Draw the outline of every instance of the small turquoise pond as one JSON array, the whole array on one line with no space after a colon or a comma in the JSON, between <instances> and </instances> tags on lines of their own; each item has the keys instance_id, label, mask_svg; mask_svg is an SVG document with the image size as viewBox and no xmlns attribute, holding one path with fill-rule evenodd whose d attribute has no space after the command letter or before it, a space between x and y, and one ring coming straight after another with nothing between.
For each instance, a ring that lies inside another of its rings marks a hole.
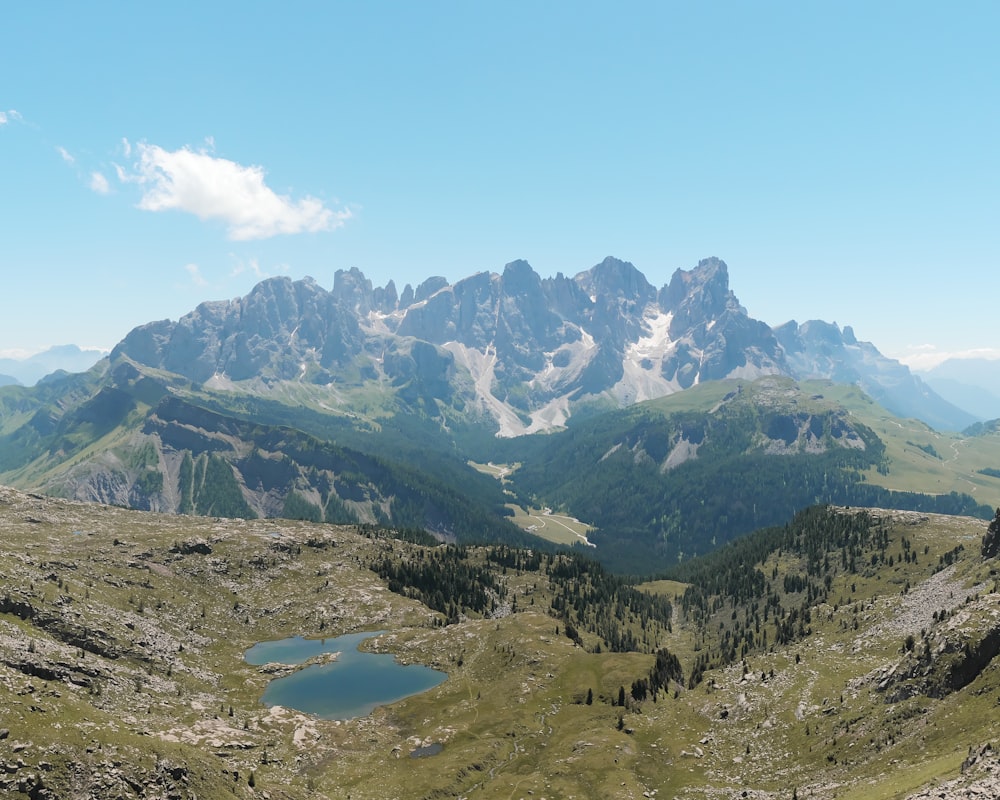
<instances>
[{"instance_id":1,"label":"small turquoise pond","mask_svg":"<svg viewBox=\"0 0 1000 800\"><path fill-rule=\"evenodd\" d=\"M249 664L261 665L273 662L296 665L326 653L340 653L338 660L329 663L312 665L289 675L271 680L261 701L268 706L280 705L328 719L345 720L366 716L377 706L391 703L432 688L445 680L447 674L422 665L401 665L392 655L362 652L357 649L362 641L380 635L382 631L350 634L330 639L315 640L298 637L277 641L259 643L245 652L245 659Z\"/></svg>"}]
</instances>

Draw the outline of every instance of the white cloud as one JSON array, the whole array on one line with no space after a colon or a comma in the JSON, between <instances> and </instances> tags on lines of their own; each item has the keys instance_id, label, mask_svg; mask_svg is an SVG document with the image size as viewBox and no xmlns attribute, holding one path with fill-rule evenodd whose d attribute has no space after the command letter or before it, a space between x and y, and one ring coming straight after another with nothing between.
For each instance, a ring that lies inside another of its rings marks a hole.
<instances>
[{"instance_id":1,"label":"white cloud","mask_svg":"<svg viewBox=\"0 0 1000 800\"><path fill-rule=\"evenodd\" d=\"M236 277L246 272L252 273L256 279L261 280L270 276L262 270L256 258L250 258L248 261L238 260L230 272L230 277Z\"/></svg>"},{"instance_id":2,"label":"white cloud","mask_svg":"<svg viewBox=\"0 0 1000 800\"><path fill-rule=\"evenodd\" d=\"M244 259L234 253L228 254L233 263L228 276L231 280L246 274L252 275L255 280L260 281L271 277L277 274L289 274L291 269L288 263L278 263L266 270L260 266L259 259L253 258Z\"/></svg>"},{"instance_id":3,"label":"white cloud","mask_svg":"<svg viewBox=\"0 0 1000 800\"><path fill-rule=\"evenodd\" d=\"M110 185L106 177L100 172L95 171L90 174L89 187L95 192L99 194L108 194L110 191Z\"/></svg>"},{"instance_id":4,"label":"white cloud","mask_svg":"<svg viewBox=\"0 0 1000 800\"><path fill-rule=\"evenodd\" d=\"M139 184L144 190L138 207L152 211L179 210L194 214L203 220L216 219L227 224L229 238L235 240L265 239L280 234L327 231L341 227L352 216L349 210L331 210L316 198L306 197L296 201L285 195L278 195L264 183L264 169L258 166L244 166L232 161L184 148L172 152L155 145L141 143L133 146L138 158L130 172L116 166L119 179ZM126 154L132 150L126 141Z\"/></svg>"},{"instance_id":5,"label":"white cloud","mask_svg":"<svg viewBox=\"0 0 1000 800\"><path fill-rule=\"evenodd\" d=\"M11 349L0 349L0 358L19 360L24 360L39 352L42 352L45 348L30 349L18 348Z\"/></svg>"},{"instance_id":6,"label":"white cloud","mask_svg":"<svg viewBox=\"0 0 1000 800\"><path fill-rule=\"evenodd\" d=\"M22 115L17 111L13 109L5 111L0 111L0 126L5 125L12 121L22 121L23 119Z\"/></svg>"},{"instance_id":7,"label":"white cloud","mask_svg":"<svg viewBox=\"0 0 1000 800\"><path fill-rule=\"evenodd\" d=\"M200 268L196 263L190 263L185 265L184 269L187 271L190 276L193 283L197 286L202 287L208 285L207 281L201 273Z\"/></svg>"},{"instance_id":8,"label":"white cloud","mask_svg":"<svg viewBox=\"0 0 1000 800\"><path fill-rule=\"evenodd\" d=\"M920 345L912 348L907 352L897 357L900 362L916 372L928 371L950 359L973 359L1000 360L1000 349L994 348L973 348L962 350L941 350L933 345Z\"/></svg>"},{"instance_id":9,"label":"white cloud","mask_svg":"<svg viewBox=\"0 0 1000 800\"><path fill-rule=\"evenodd\" d=\"M65 162L70 165L75 164L75 157L70 153L62 146L56 146L56 150Z\"/></svg>"}]
</instances>

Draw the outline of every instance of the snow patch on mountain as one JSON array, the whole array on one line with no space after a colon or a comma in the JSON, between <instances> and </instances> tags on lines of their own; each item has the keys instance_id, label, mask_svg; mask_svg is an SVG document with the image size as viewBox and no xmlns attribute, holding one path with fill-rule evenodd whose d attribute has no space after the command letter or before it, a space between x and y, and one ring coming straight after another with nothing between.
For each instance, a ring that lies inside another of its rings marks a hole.
<instances>
[{"instance_id":1,"label":"snow patch on mountain","mask_svg":"<svg viewBox=\"0 0 1000 800\"><path fill-rule=\"evenodd\" d=\"M643 318L644 327L648 328L649 334L628 345L623 355L623 375L620 381L608 391L621 406L669 395L682 389L676 380L667 380L662 373L663 362L673 353L677 343L671 339L669 328L674 314L663 311L652 305L647 308Z\"/></svg>"},{"instance_id":2,"label":"snow patch on mountain","mask_svg":"<svg viewBox=\"0 0 1000 800\"><path fill-rule=\"evenodd\" d=\"M673 316L673 312L664 312L651 305L646 311L643 317L643 321L650 331L649 336L641 337L627 348L627 357L636 359L649 358L654 359L663 357L671 348L673 344L669 331Z\"/></svg>"},{"instance_id":3,"label":"snow patch on mountain","mask_svg":"<svg viewBox=\"0 0 1000 800\"><path fill-rule=\"evenodd\" d=\"M396 310L388 313L386 313L375 310L370 311L364 319L366 323L365 328L367 333L384 336L388 336L393 334L399 326L400 322L405 315L405 310L401 309Z\"/></svg>"}]
</instances>

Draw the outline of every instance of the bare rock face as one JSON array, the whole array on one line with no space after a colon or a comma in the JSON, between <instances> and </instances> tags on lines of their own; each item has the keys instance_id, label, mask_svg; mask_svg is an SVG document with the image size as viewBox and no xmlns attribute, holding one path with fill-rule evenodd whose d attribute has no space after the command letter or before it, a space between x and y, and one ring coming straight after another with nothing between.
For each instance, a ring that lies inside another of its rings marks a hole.
<instances>
[{"instance_id":1,"label":"bare rock face","mask_svg":"<svg viewBox=\"0 0 1000 800\"><path fill-rule=\"evenodd\" d=\"M997 557L1000 552L1000 508L998 508L995 517L988 527L983 539L981 547L981 552L984 559L989 559Z\"/></svg>"},{"instance_id":2,"label":"bare rock face","mask_svg":"<svg viewBox=\"0 0 1000 800\"><path fill-rule=\"evenodd\" d=\"M453 283L436 276L398 293L393 282L378 288L358 269L338 270L330 292L311 279L272 278L261 282L245 298L204 303L176 322L156 321L135 329L112 351L111 364L124 360L179 374L198 384L234 389L302 382L323 386L345 382L391 384L402 406L429 409L438 401L494 416L502 434L516 434L560 424L580 401L600 399L623 405L676 392L706 380L784 375L796 378L819 377L855 383L893 411L944 427L964 426L969 420L934 394L899 363L883 357L871 344L857 341L851 329L824 322L790 323L775 329L749 316L730 288L727 264L718 258L703 259L691 270L676 269L667 285L657 290L633 264L611 256L573 277L541 278L526 260L511 261L500 273L481 272Z\"/></svg>"},{"instance_id":3,"label":"bare rock face","mask_svg":"<svg viewBox=\"0 0 1000 800\"><path fill-rule=\"evenodd\" d=\"M170 552L177 553L181 555L190 555L194 554L209 555L212 553L212 548L209 542L203 538L192 538L176 543L170 550Z\"/></svg>"},{"instance_id":4,"label":"bare rock face","mask_svg":"<svg viewBox=\"0 0 1000 800\"><path fill-rule=\"evenodd\" d=\"M171 371L201 384L221 374L236 382L258 378L293 380L300 376L304 358L323 369L335 368L361 349L363 338L358 322L364 294L345 286L339 295L355 309L349 310L338 304L333 293L327 292L310 279L294 282L287 278L273 278L260 283L245 298L229 301L203 303L176 323L158 322L136 328L112 352L111 358L125 356L139 363ZM357 276L353 274L345 283L354 278L353 288L358 289Z\"/></svg>"},{"instance_id":5,"label":"bare rock face","mask_svg":"<svg viewBox=\"0 0 1000 800\"><path fill-rule=\"evenodd\" d=\"M660 291L660 301L664 309L673 313L671 332L675 337L697 329L703 330L707 325L729 310L743 311L728 285L728 270L725 262L715 258L701 260L695 269L688 271L679 269L675 271L669 284Z\"/></svg>"}]
</instances>

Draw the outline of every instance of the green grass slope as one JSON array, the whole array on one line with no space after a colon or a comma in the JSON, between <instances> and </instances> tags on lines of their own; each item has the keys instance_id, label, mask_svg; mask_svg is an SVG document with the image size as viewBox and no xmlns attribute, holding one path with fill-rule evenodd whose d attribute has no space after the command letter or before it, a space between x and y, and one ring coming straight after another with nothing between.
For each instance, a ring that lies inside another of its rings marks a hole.
<instances>
[{"instance_id":1,"label":"green grass slope","mask_svg":"<svg viewBox=\"0 0 1000 800\"><path fill-rule=\"evenodd\" d=\"M968 494L979 502L995 509L1000 503L1000 433L988 426L976 426L967 432L938 432L918 420L897 418L875 403L855 387L839 385L828 382L805 382L800 386L804 392L818 395L842 405L877 434L885 444L885 463L882 469L873 468L866 472L867 481L892 490L944 494L954 492Z\"/></svg>"},{"instance_id":2,"label":"green grass slope","mask_svg":"<svg viewBox=\"0 0 1000 800\"><path fill-rule=\"evenodd\" d=\"M985 524L973 519L891 511L810 510L787 526L755 533L666 581L636 588L582 559L504 548L429 548L360 529L282 520L231 520L159 515L55 500L0 489L0 700L5 710L0 737L0 791L52 798L158 797L399 798L473 797L906 798L928 789L994 795L1000 766L983 746L1000 735L995 709L1000 683L995 656L998 564L979 555ZM385 630L369 646L449 673L438 688L342 723L259 703L265 685L278 672L244 663L243 651L259 641L294 635L321 637L359 630ZM412 752L431 743L443 746L436 755L412 759ZM970 751L982 755L962 772Z\"/></svg>"},{"instance_id":3,"label":"green grass slope","mask_svg":"<svg viewBox=\"0 0 1000 800\"><path fill-rule=\"evenodd\" d=\"M799 385L788 379L771 377L752 382L730 381L702 384L677 394L571 424L564 432L497 443L492 458L498 463L522 463L504 479L522 507L547 506L596 528L587 538L596 545L596 556L619 571L638 573L701 555L756 528L783 523L804 507L817 503L888 507L989 517L1000 496L1000 479L975 471L1000 455L1000 436L939 440L940 450L966 456L947 459L930 455L933 432L917 423L896 420L855 389L816 382Z\"/></svg>"}]
</instances>

